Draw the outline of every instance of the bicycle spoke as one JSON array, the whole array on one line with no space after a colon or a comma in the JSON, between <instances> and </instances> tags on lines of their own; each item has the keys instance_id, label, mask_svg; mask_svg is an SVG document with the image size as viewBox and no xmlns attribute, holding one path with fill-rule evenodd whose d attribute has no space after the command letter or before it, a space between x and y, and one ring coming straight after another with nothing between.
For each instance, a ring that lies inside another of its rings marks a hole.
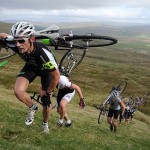
<instances>
[{"instance_id":1,"label":"bicycle spoke","mask_svg":"<svg viewBox=\"0 0 150 150\"><path fill-rule=\"evenodd\" d=\"M86 50L78 49L70 49L72 50L67 51L63 57L60 62L59 69L61 74L68 75L70 74L72 70L76 68L81 62L84 56L85 56Z\"/></svg>"}]
</instances>

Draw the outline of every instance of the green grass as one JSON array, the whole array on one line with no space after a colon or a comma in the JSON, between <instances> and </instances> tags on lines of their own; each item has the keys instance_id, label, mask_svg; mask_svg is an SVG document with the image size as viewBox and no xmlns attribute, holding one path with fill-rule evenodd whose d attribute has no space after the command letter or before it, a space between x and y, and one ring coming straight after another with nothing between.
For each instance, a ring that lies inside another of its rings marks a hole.
<instances>
[{"instance_id":1,"label":"green grass","mask_svg":"<svg viewBox=\"0 0 150 150\"><path fill-rule=\"evenodd\" d=\"M90 150L109 149L113 150L117 149L122 150L128 149L130 150L139 149L143 150L148 150L150 146L149 139L150 141L150 133L146 131L148 131L150 127L149 124L139 121L134 119L133 122L128 125L123 124L119 129L117 133L112 133L109 131L109 127L106 122L106 119L100 126L97 122L97 118L99 111L88 106L84 109L79 109L77 105L70 103L68 106L69 115L73 123L72 127L68 128L64 127L60 128L56 126L57 120L58 120L58 116L55 109L52 113L50 120L50 134L43 134L40 129L41 121L42 123L41 106L36 116L35 121L31 126L27 127L24 123L27 111L27 108L23 106L19 103L20 104L15 104L12 102L1 99L0 104L0 114L1 112L0 121L0 132L1 130L0 139L0 149L5 150L15 150L13 149L22 150L30 150L28 149L37 150L62 149L66 150L70 149L71 150L79 150L81 149L86 150ZM148 116L147 115L147 119L150 119Z\"/></svg>"},{"instance_id":2,"label":"green grass","mask_svg":"<svg viewBox=\"0 0 150 150\"><path fill-rule=\"evenodd\" d=\"M150 89L150 51L147 45L148 43L144 41L146 39L131 37L133 38L120 38L118 44L109 47L93 48L89 49L81 64L75 69L71 76L72 81L80 86L85 97L86 105L85 109L79 109L78 104L79 100L77 94L68 106L68 110L69 116L73 123L72 127L68 128L65 127L59 128L56 125L59 117L55 108L53 111L49 121L50 125L50 134L42 134L40 128L42 121L42 110L40 105L35 120L32 126L27 127L24 123L28 109L20 102L16 99L13 93L13 88L17 74L22 67L24 63L18 56L14 56L8 59L10 63L0 69L0 115L0 150L53 150L57 149L66 150L121 150L149 150L150 146L150 108L150 99L146 105L141 107L136 113L134 117L133 122L128 125L123 124L122 126L119 126L117 133L111 133L105 117L104 121L100 126L97 122L99 111L92 106L94 105L102 103L108 94L113 85L118 85L124 78L128 78L128 84L126 89L123 94L127 99L132 95L135 96L141 96ZM37 90L39 83L39 78L37 78L30 86L28 90L31 93ZM59 62L64 52L55 51L55 55ZM55 98L53 98L51 102L55 103ZM57 89L54 93L57 94Z\"/></svg>"}]
</instances>

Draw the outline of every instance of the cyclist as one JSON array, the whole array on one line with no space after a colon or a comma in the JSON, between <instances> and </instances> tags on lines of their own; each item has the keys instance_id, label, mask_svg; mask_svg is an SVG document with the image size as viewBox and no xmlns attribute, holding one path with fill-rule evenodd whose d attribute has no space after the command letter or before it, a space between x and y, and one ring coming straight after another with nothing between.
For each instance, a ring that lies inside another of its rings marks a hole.
<instances>
[{"instance_id":1,"label":"cyclist","mask_svg":"<svg viewBox=\"0 0 150 150\"><path fill-rule=\"evenodd\" d=\"M122 107L120 107L119 116L119 123L121 126L123 118L122 117ZM126 98L122 97L121 96L121 100L125 105L126 103L126 101L124 99Z\"/></svg>"},{"instance_id":2,"label":"cyclist","mask_svg":"<svg viewBox=\"0 0 150 150\"><path fill-rule=\"evenodd\" d=\"M43 103L43 117L42 130L45 132L49 132L49 128L48 124L49 116L51 111L51 107L50 94L54 89L56 86L59 80L60 75L59 72L55 59L50 50L43 44L35 41L35 37L34 35L35 29L33 25L33 24L26 22L18 22L14 25L13 25L10 32L14 39L14 44L7 46L10 48L14 51L19 54L19 55L25 62L25 64L17 76L14 88L14 93L19 100L24 103L29 107L29 109L25 122L26 125L30 125L33 123L35 114L38 109L38 108L32 101L28 93L27 94L27 89L30 83L38 76L40 76L41 80L42 91L41 94L41 100ZM10 35L5 33L0 33L0 38L6 38Z\"/></svg>"},{"instance_id":3,"label":"cyclist","mask_svg":"<svg viewBox=\"0 0 150 150\"><path fill-rule=\"evenodd\" d=\"M66 127L67 127L71 126L71 122L69 118L68 119L67 111L66 107L69 102L71 101L75 94L75 92L76 90L80 99L79 107L82 108L86 107L85 106L85 104L82 92L79 86L73 83L71 83L71 82L68 77L67 77L63 75L61 75L60 78L59 82L57 86L58 90L57 99L57 111L60 115L60 119L59 119L57 124L61 127L65 118L66 122Z\"/></svg>"},{"instance_id":4,"label":"cyclist","mask_svg":"<svg viewBox=\"0 0 150 150\"><path fill-rule=\"evenodd\" d=\"M124 112L126 108L125 104L123 103L119 97L119 93L118 95L117 91L113 91L112 95L109 100L108 99L110 105L107 118L108 124L110 124L110 130L115 132L117 130L118 122L118 118L121 106L122 108L121 120L123 118Z\"/></svg>"},{"instance_id":5,"label":"cyclist","mask_svg":"<svg viewBox=\"0 0 150 150\"><path fill-rule=\"evenodd\" d=\"M124 114L125 122L125 124L129 124L129 119L131 115L130 109L131 111L130 105L130 101L126 102L128 101L124 101L124 103L126 107Z\"/></svg>"}]
</instances>

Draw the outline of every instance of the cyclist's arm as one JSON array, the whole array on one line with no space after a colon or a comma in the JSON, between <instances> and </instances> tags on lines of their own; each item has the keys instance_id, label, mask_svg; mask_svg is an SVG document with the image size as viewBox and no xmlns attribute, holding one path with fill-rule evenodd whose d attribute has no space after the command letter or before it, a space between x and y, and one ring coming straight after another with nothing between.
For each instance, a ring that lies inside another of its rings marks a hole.
<instances>
[{"instance_id":1,"label":"cyclist's arm","mask_svg":"<svg viewBox=\"0 0 150 150\"><path fill-rule=\"evenodd\" d=\"M79 86L75 84L72 83L71 86L71 88L75 89L77 92L80 99L79 106L79 108L84 108L85 107L85 103L82 92Z\"/></svg>"},{"instance_id":2,"label":"cyclist's arm","mask_svg":"<svg viewBox=\"0 0 150 150\"><path fill-rule=\"evenodd\" d=\"M5 38L10 35L6 33L0 33L0 38Z\"/></svg>"},{"instance_id":3,"label":"cyclist's arm","mask_svg":"<svg viewBox=\"0 0 150 150\"><path fill-rule=\"evenodd\" d=\"M60 76L59 71L57 68L56 70L55 70L51 72L50 71L51 82L47 90L47 93L52 93L55 88L57 85L59 81Z\"/></svg>"},{"instance_id":4,"label":"cyclist's arm","mask_svg":"<svg viewBox=\"0 0 150 150\"><path fill-rule=\"evenodd\" d=\"M126 108L126 106L125 105L121 100L120 104L122 108L122 114L123 116Z\"/></svg>"},{"instance_id":5,"label":"cyclist's arm","mask_svg":"<svg viewBox=\"0 0 150 150\"><path fill-rule=\"evenodd\" d=\"M75 89L77 92L80 99L83 99L83 95L81 89L78 85L72 83L71 86L71 88Z\"/></svg>"}]
</instances>

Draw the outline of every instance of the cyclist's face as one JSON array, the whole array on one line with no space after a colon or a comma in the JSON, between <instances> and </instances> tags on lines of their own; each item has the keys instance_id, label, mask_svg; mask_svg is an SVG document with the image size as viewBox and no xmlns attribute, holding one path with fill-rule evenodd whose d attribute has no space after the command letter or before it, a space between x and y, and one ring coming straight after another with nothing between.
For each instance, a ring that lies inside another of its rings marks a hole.
<instances>
[{"instance_id":1,"label":"cyclist's face","mask_svg":"<svg viewBox=\"0 0 150 150\"><path fill-rule=\"evenodd\" d=\"M31 48L31 40L28 38L19 38L21 39L16 39L14 40L16 44L16 45L18 48L20 53L26 53L28 51L32 51L30 50Z\"/></svg>"}]
</instances>

